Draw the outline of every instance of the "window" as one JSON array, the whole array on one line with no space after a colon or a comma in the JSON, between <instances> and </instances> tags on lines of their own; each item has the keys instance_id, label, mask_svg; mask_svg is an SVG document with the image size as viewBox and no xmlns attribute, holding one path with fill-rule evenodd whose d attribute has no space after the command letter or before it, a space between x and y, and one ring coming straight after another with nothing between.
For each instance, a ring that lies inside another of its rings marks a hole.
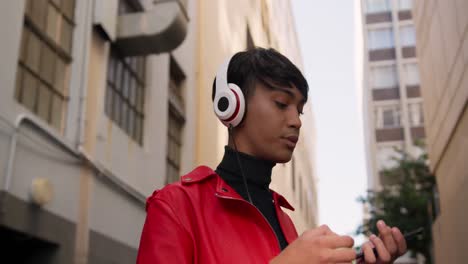
<instances>
[{"instance_id":1,"label":"window","mask_svg":"<svg viewBox=\"0 0 468 264\"><path fill-rule=\"evenodd\" d=\"M61 132L63 128L66 107L68 100L68 90L71 58L71 48L74 23L74 0L27 0L25 7L24 26L23 26L16 80L15 99Z\"/></svg>"},{"instance_id":2,"label":"window","mask_svg":"<svg viewBox=\"0 0 468 264\"><path fill-rule=\"evenodd\" d=\"M387 12L391 10L390 0L366 0L367 13L374 13Z\"/></svg>"},{"instance_id":3,"label":"window","mask_svg":"<svg viewBox=\"0 0 468 264\"><path fill-rule=\"evenodd\" d=\"M371 84L373 89L380 89L397 87L398 85L398 77L397 72L396 65L389 65L385 66L380 66L372 67L371 72Z\"/></svg>"},{"instance_id":4,"label":"window","mask_svg":"<svg viewBox=\"0 0 468 264\"><path fill-rule=\"evenodd\" d=\"M419 71L418 67L416 63L409 63L404 65L405 83L405 84L410 86L413 85L419 85L420 83L419 75Z\"/></svg>"},{"instance_id":5,"label":"window","mask_svg":"<svg viewBox=\"0 0 468 264\"><path fill-rule=\"evenodd\" d=\"M400 106L398 105L391 105L387 106L383 106L377 107L375 115L376 120L376 128L379 129L394 128L401 127L400 112Z\"/></svg>"},{"instance_id":6,"label":"window","mask_svg":"<svg viewBox=\"0 0 468 264\"><path fill-rule=\"evenodd\" d=\"M373 29L369 30L368 34L368 38L369 50L373 50L384 49L392 48L394 47L394 43L393 30L390 28L382 28L380 29Z\"/></svg>"},{"instance_id":7,"label":"window","mask_svg":"<svg viewBox=\"0 0 468 264\"><path fill-rule=\"evenodd\" d=\"M408 26L404 26L400 27L400 41L402 46L405 47L410 47L415 46L415 41L416 43L415 36L415 30L413 25L406 25Z\"/></svg>"},{"instance_id":8,"label":"window","mask_svg":"<svg viewBox=\"0 0 468 264\"><path fill-rule=\"evenodd\" d=\"M168 139L167 152L167 173L166 184L174 182L178 180L180 176L180 169L182 148L183 144L182 139L182 133L185 122L185 101L183 95L185 76L183 72L172 56L171 55L170 64L170 72L169 95L169 105L168 128L167 135Z\"/></svg>"},{"instance_id":9,"label":"window","mask_svg":"<svg viewBox=\"0 0 468 264\"><path fill-rule=\"evenodd\" d=\"M145 64L146 62L144 57L123 57L119 55L117 48L111 47L108 63L105 112L109 118L115 122L123 131L141 145L143 144L144 112L145 85L144 81L145 77Z\"/></svg>"},{"instance_id":10,"label":"window","mask_svg":"<svg viewBox=\"0 0 468 264\"><path fill-rule=\"evenodd\" d=\"M409 103L408 107L409 109L410 125L413 127L419 127L423 126L424 122L423 107L422 102L415 102L413 103Z\"/></svg>"},{"instance_id":11,"label":"window","mask_svg":"<svg viewBox=\"0 0 468 264\"><path fill-rule=\"evenodd\" d=\"M413 0L399 0L399 9L402 10L411 10L413 6Z\"/></svg>"}]
</instances>

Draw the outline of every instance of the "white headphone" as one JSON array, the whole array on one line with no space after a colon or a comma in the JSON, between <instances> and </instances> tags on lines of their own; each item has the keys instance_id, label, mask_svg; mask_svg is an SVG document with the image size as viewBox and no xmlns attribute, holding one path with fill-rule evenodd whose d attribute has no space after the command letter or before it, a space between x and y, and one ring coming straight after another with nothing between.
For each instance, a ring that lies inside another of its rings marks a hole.
<instances>
[{"instance_id":1,"label":"white headphone","mask_svg":"<svg viewBox=\"0 0 468 264\"><path fill-rule=\"evenodd\" d=\"M235 127L242 121L245 111L245 101L244 96L240 88L236 84L232 83L227 83L227 76L229 63L232 57L229 57L220 67L218 71L216 76L215 93L215 97L213 102L214 106L214 110L216 115L221 121L225 126L230 127L230 126Z\"/></svg>"}]
</instances>

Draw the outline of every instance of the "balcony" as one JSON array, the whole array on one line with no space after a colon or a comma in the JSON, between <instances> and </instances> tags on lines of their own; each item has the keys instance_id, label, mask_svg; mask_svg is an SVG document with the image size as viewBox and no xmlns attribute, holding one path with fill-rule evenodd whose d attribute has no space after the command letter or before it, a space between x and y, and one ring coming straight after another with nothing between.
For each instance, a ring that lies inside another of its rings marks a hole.
<instances>
[{"instance_id":1,"label":"balcony","mask_svg":"<svg viewBox=\"0 0 468 264\"><path fill-rule=\"evenodd\" d=\"M187 2L180 0L156 0L152 9L141 12L122 14L118 16L117 20L116 37L115 44L119 49L123 56L139 56L169 52L175 49L182 43L186 36L189 18L186 10Z\"/></svg>"}]
</instances>

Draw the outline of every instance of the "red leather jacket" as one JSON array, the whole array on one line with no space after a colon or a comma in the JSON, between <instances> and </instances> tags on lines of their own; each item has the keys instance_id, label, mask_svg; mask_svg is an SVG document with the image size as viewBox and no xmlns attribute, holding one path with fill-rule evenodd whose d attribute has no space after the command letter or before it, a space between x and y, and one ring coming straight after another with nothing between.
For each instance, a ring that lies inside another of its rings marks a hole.
<instances>
[{"instance_id":1,"label":"red leather jacket","mask_svg":"<svg viewBox=\"0 0 468 264\"><path fill-rule=\"evenodd\" d=\"M181 180L153 193L148 199L146 207L147 215L141 237L137 261L138 264L161 263L175 263L179 264L194 263L204 264L217 263L255 264L266 263L280 253L280 246L273 229L258 209L246 201L228 185L212 170L205 166L200 166L188 174L181 177ZM297 238L297 232L289 216L281 210L280 206L293 210L295 209L280 195L272 191L278 219L288 244Z\"/></svg>"}]
</instances>

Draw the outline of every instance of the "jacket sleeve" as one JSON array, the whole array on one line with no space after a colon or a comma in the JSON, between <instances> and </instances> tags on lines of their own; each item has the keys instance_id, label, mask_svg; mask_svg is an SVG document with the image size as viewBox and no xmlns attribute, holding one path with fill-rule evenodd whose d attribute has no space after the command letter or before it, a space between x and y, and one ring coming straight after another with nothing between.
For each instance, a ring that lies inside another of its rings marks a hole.
<instances>
[{"instance_id":1,"label":"jacket sleeve","mask_svg":"<svg viewBox=\"0 0 468 264\"><path fill-rule=\"evenodd\" d=\"M140 241L137 260L137 264L144 264L175 263L186 264L193 263L194 246L192 238L186 229L182 225L171 206L166 201L156 198L151 201L147 207L147 214Z\"/></svg>"}]
</instances>

